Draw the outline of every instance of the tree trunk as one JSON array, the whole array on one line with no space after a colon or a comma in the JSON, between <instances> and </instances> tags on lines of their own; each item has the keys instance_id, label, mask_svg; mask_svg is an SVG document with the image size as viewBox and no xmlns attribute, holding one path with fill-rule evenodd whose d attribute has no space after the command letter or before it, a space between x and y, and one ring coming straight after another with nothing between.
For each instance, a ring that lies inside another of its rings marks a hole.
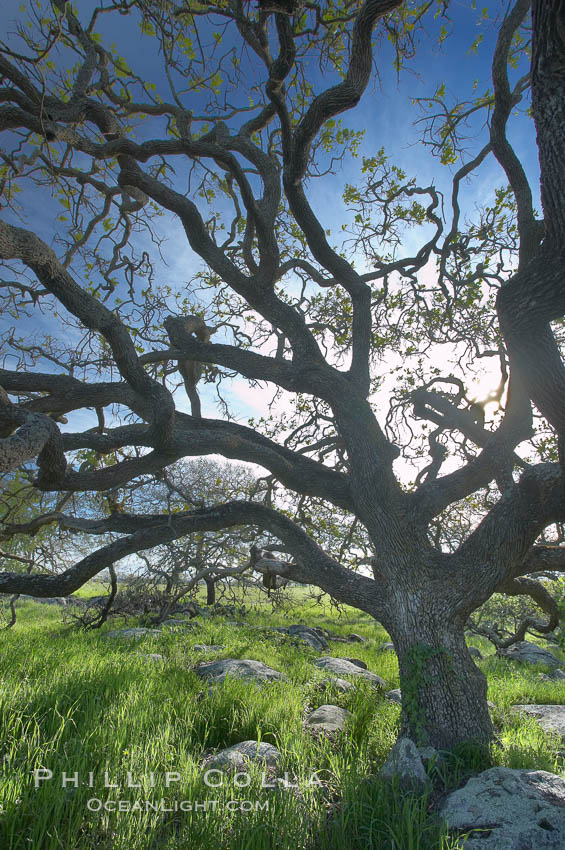
<instances>
[{"instance_id":1,"label":"tree trunk","mask_svg":"<svg viewBox=\"0 0 565 850\"><path fill-rule=\"evenodd\" d=\"M464 622L458 622L450 616L442 602L428 596L424 605L415 605L413 596L409 610L405 605L396 609L395 621L389 629L398 656L402 699L402 734L411 738L420 746L430 745L440 749L450 750L458 744L472 742L487 746L493 738L493 730L488 708L486 679L469 654L464 637Z\"/></svg>"},{"instance_id":2,"label":"tree trunk","mask_svg":"<svg viewBox=\"0 0 565 850\"><path fill-rule=\"evenodd\" d=\"M206 604L209 606L214 605L216 600L216 590L215 581L213 578L207 577L205 579L207 591L207 595Z\"/></svg>"}]
</instances>

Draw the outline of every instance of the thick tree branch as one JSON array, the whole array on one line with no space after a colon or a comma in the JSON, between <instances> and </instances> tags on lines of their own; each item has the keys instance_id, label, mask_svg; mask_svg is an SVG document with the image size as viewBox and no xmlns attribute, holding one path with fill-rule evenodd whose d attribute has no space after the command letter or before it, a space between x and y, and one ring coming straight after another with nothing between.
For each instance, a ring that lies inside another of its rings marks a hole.
<instances>
[{"instance_id":1,"label":"thick tree branch","mask_svg":"<svg viewBox=\"0 0 565 850\"><path fill-rule=\"evenodd\" d=\"M503 420L497 431L489 435L477 457L457 470L435 479L426 480L409 498L421 521L426 522L441 513L449 504L462 499L482 488L486 487L494 478L502 477L501 489L504 490L513 483L506 471L514 465L514 450L518 444L532 436L531 413L528 400L522 390L517 377L511 375L506 412ZM482 439L481 435L477 434L478 439Z\"/></svg>"},{"instance_id":2,"label":"thick tree branch","mask_svg":"<svg viewBox=\"0 0 565 850\"><path fill-rule=\"evenodd\" d=\"M506 135L506 126L512 110L518 101L510 88L507 71L508 56L513 38L529 11L532 0L518 0L507 16L500 29L492 65L492 76L494 88L494 109L491 121L490 133L492 150L505 172L515 197L517 206L518 228L520 236L520 264L523 264L533 257L538 250L542 235L539 224L534 217L532 195L524 169Z\"/></svg>"},{"instance_id":3,"label":"thick tree branch","mask_svg":"<svg viewBox=\"0 0 565 850\"><path fill-rule=\"evenodd\" d=\"M65 471L66 462L63 452L61 435L54 421L41 413L33 413L13 404L2 402L2 393L7 400L7 396L2 389L0 396L0 474L4 474L24 463L37 457L39 473L38 478L39 486L56 485Z\"/></svg>"},{"instance_id":4,"label":"thick tree branch","mask_svg":"<svg viewBox=\"0 0 565 850\"><path fill-rule=\"evenodd\" d=\"M541 174L541 193L544 212L545 238L540 252L499 290L497 308L500 324L510 355L511 372L518 373L531 398L560 436L562 461L565 465L563 443L565 435L565 368L549 323L565 315L565 289L562 284L565 253L565 178L562 164L565 157L565 144L562 130L565 120L565 66L563 62L565 47L565 26L563 22L563 4L561 0L533 0L532 95L532 105L537 134Z\"/></svg>"},{"instance_id":5,"label":"thick tree branch","mask_svg":"<svg viewBox=\"0 0 565 850\"><path fill-rule=\"evenodd\" d=\"M457 430L476 445L483 448L489 445L496 437L496 432L489 431L476 421L469 409L459 408L443 395L425 388L420 388L412 393L411 398L414 403L414 415L420 418L426 419L437 425L441 431L450 430ZM515 453L501 452L496 466L492 467L490 480L496 479L501 493L512 484L512 466L518 466L523 468L528 465Z\"/></svg>"},{"instance_id":6,"label":"thick tree branch","mask_svg":"<svg viewBox=\"0 0 565 850\"><path fill-rule=\"evenodd\" d=\"M350 293L353 309L352 332L352 362L349 374L365 394L369 392L370 380L368 367L371 332L371 290L348 262L329 245L323 226L315 215L304 193L302 182L307 168L312 142L322 126L328 119L355 106L359 101L369 81L372 64L371 38L373 29L380 17L400 5L400 0L366 0L358 14L353 29L351 50L347 72L343 82L325 91L313 100L299 126L293 133L288 126L284 127L286 111L282 106L279 92L274 92L272 85L267 87L267 92L273 99L283 123L283 141L286 131L287 143L283 147L284 172L283 181L286 195L293 214L304 233L313 256ZM288 34L282 24L278 29L281 53L287 49Z\"/></svg>"},{"instance_id":7,"label":"thick tree branch","mask_svg":"<svg viewBox=\"0 0 565 850\"><path fill-rule=\"evenodd\" d=\"M484 601L503 583L531 570L530 554L533 543L547 525L565 519L565 502L562 497L563 480L559 464L538 464L527 469L522 475L519 483L508 489L478 526L450 559L456 571L460 571L461 581L460 609L468 614L477 606L477 597L482 596ZM464 574L471 569L473 574L473 587L469 586Z\"/></svg>"},{"instance_id":8,"label":"thick tree branch","mask_svg":"<svg viewBox=\"0 0 565 850\"><path fill-rule=\"evenodd\" d=\"M125 382L83 382L66 374L17 371L0 369L0 386L10 393L25 396L36 393L48 393L30 400L22 402L19 406L23 409L35 412L47 413L59 416L72 411L84 408L98 408L113 404L122 404L134 411L144 420L150 421L152 410L149 402L136 392Z\"/></svg>"},{"instance_id":9,"label":"thick tree branch","mask_svg":"<svg viewBox=\"0 0 565 850\"><path fill-rule=\"evenodd\" d=\"M517 567L513 574L515 576L527 575L533 573L542 572L565 572L565 546L551 545L544 545L540 544L533 547L528 553L525 558Z\"/></svg>"},{"instance_id":10,"label":"thick tree branch","mask_svg":"<svg viewBox=\"0 0 565 850\"><path fill-rule=\"evenodd\" d=\"M88 328L102 333L109 343L119 369L134 391L149 399L152 407L152 425L160 442L165 446L172 432L174 415L174 405L170 393L161 385L149 377L139 362L134 344L124 326L116 315L78 285L59 261L53 251L32 232L17 228L5 222L0 222L0 260L19 259L35 272L43 286L50 292L74 315Z\"/></svg>"},{"instance_id":11,"label":"thick tree branch","mask_svg":"<svg viewBox=\"0 0 565 850\"><path fill-rule=\"evenodd\" d=\"M249 427L219 420L197 419L178 413L173 439L166 456L155 452L93 472L69 472L61 486L65 490L109 489L125 483L135 476L157 470L160 464L167 465L182 457L219 453L226 457L258 464L269 470L289 489L324 498L348 510L353 510L349 478L320 463L284 447L261 435ZM64 435L65 449L90 448L103 453L130 445L148 446L149 442L146 432L139 426L127 426L100 434L93 431Z\"/></svg>"},{"instance_id":12,"label":"thick tree branch","mask_svg":"<svg viewBox=\"0 0 565 850\"><path fill-rule=\"evenodd\" d=\"M563 252L563 240L565 232L565 176L563 165L565 158L565 138L563 132L565 116L565 67L563 60L565 49L565 30L563 0L533 0L532 7L533 29L532 60L531 70L532 78L532 108L536 125L541 173L541 192L545 226L546 239L553 249Z\"/></svg>"},{"instance_id":13,"label":"thick tree branch","mask_svg":"<svg viewBox=\"0 0 565 850\"><path fill-rule=\"evenodd\" d=\"M125 529L140 529L99 549L59 575L25 575L0 571L0 593L26 593L40 597L69 595L98 573L130 554L160 545L198 531L213 531L240 525L254 525L270 532L282 541L295 561L289 569L288 577L304 583L314 583L331 595L345 602L375 615L379 611L378 588L372 579L352 573L326 554L310 537L289 519L276 511L259 504L248 502L232 502L217 507L198 510L185 515L121 517ZM120 515L116 515L115 522L120 522Z\"/></svg>"}]
</instances>

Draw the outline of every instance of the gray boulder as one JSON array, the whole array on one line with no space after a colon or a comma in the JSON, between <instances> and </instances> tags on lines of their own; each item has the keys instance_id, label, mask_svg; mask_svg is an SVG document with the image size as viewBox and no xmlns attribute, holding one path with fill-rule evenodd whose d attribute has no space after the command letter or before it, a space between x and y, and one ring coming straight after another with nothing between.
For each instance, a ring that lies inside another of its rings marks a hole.
<instances>
[{"instance_id":1,"label":"gray boulder","mask_svg":"<svg viewBox=\"0 0 565 850\"><path fill-rule=\"evenodd\" d=\"M165 660L163 655L158 653L149 653L151 654L146 654L142 657L145 659L154 663L158 663Z\"/></svg>"},{"instance_id":2,"label":"gray boulder","mask_svg":"<svg viewBox=\"0 0 565 850\"><path fill-rule=\"evenodd\" d=\"M380 652L395 652L394 644L391 642L385 642L379 646L377 651Z\"/></svg>"},{"instance_id":3,"label":"gray boulder","mask_svg":"<svg viewBox=\"0 0 565 850\"><path fill-rule=\"evenodd\" d=\"M419 747L418 750L420 757L425 768L434 763L441 763L445 761L445 757L440 754L435 748L430 746L424 747Z\"/></svg>"},{"instance_id":4,"label":"gray boulder","mask_svg":"<svg viewBox=\"0 0 565 850\"><path fill-rule=\"evenodd\" d=\"M199 625L197 621L185 619L169 619L162 622L159 627L167 629L179 629L192 630L198 628Z\"/></svg>"},{"instance_id":5,"label":"gray boulder","mask_svg":"<svg viewBox=\"0 0 565 850\"><path fill-rule=\"evenodd\" d=\"M20 594L18 600L19 602L32 601L40 604L66 606L71 603L74 604L81 605L85 604L85 601L78 597L37 597L27 594Z\"/></svg>"},{"instance_id":6,"label":"gray boulder","mask_svg":"<svg viewBox=\"0 0 565 850\"><path fill-rule=\"evenodd\" d=\"M537 664L543 664L555 668L560 666L561 662L551 652L528 641L523 641L515 643L507 649L498 651L498 654L503 657L518 661L522 663Z\"/></svg>"},{"instance_id":7,"label":"gray boulder","mask_svg":"<svg viewBox=\"0 0 565 850\"><path fill-rule=\"evenodd\" d=\"M395 779L403 788L422 788L427 781L427 775L423 765L422 758L414 742L410 738L404 737L398 740L391 750L381 772L382 778L390 780Z\"/></svg>"},{"instance_id":8,"label":"gray boulder","mask_svg":"<svg viewBox=\"0 0 565 850\"><path fill-rule=\"evenodd\" d=\"M565 679L565 673L561 669L557 668L557 669L553 670L548 674L544 673L540 673L539 678L543 681L557 681Z\"/></svg>"},{"instance_id":9,"label":"gray boulder","mask_svg":"<svg viewBox=\"0 0 565 850\"><path fill-rule=\"evenodd\" d=\"M80 597L73 595L66 597L37 597L27 594L19 594L17 604L21 604L25 602L30 601L41 604L65 606L70 605L75 605L83 607L95 601L97 597L92 597L88 599L84 599ZM107 600L107 596L101 597L101 599Z\"/></svg>"},{"instance_id":10,"label":"gray boulder","mask_svg":"<svg viewBox=\"0 0 565 850\"><path fill-rule=\"evenodd\" d=\"M193 650L199 652L218 652L224 649L224 645L215 645L197 644L193 646Z\"/></svg>"},{"instance_id":11,"label":"gray boulder","mask_svg":"<svg viewBox=\"0 0 565 850\"><path fill-rule=\"evenodd\" d=\"M450 829L459 833L472 832L464 844L465 850L562 850L565 846L565 778L544 771L524 770L496 767L488 770L470 779L464 787L450 794L440 809L440 813ZM478 830L474 835L472 830Z\"/></svg>"},{"instance_id":12,"label":"gray boulder","mask_svg":"<svg viewBox=\"0 0 565 850\"><path fill-rule=\"evenodd\" d=\"M367 642L367 638L363 636L356 633L350 633L347 638L349 642L357 642L362 643Z\"/></svg>"},{"instance_id":13,"label":"gray boulder","mask_svg":"<svg viewBox=\"0 0 565 850\"><path fill-rule=\"evenodd\" d=\"M326 638L330 635L327 631L319 627L313 626L309 626L302 624L295 624L288 627L289 634L297 633L304 630L312 632L321 637Z\"/></svg>"},{"instance_id":14,"label":"gray boulder","mask_svg":"<svg viewBox=\"0 0 565 850\"><path fill-rule=\"evenodd\" d=\"M318 636L309 632L304 632L300 633L296 633L293 638L319 652L327 648L327 643L324 639L323 643Z\"/></svg>"},{"instance_id":15,"label":"gray boulder","mask_svg":"<svg viewBox=\"0 0 565 850\"><path fill-rule=\"evenodd\" d=\"M199 676L216 684L223 682L227 676L231 676L249 681L264 682L288 679L283 674L259 661L246 659L223 659L218 661L204 662L198 665L196 672Z\"/></svg>"},{"instance_id":16,"label":"gray boulder","mask_svg":"<svg viewBox=\"0 0 565 850\"><path fill-rule=\"evenodd\" d=\"M305 726L312 731L326 732L335 732L343 730L349 716L350 712L344 709L334 705L322 705L308 716L305 722Z\"/></svg>"},{"instance_id":17,"label":"gray boulder","mask_svg":"<svg viewBox=\"0 0 565 850\"><path fill-rule=\"evenodd\" d=\"M134 639L149 636L160 636L160 630L141 627L133 627L131 628L127 628L115 630L106 633L104 637L115 639Z\"/></svg>"},{"instance_id":18,"label":"gray boulder","mask_svg":"<svg viewBox=\"0 0 565 850\"><path fill-rule=\"evenodd\" d=\"M392 702L394 702L400 705L402 704L402 697L400 688L396 688L389 691L385 693L385 697Z\"/></svg>"},{"instance_id":19,"label":"gray boulder","mask_svg":"<svg viewBox=\"0 0 565 850\"><path fill-rule=\"evenodd\" d=\"M265 767L275 769L281 760L281 753L273 745L263 742L249 740L237 744L225 749L206 759L202 765L205 770L222 770L227 772L244 770L249 763L262 763Z\"/></svg>"},{"instance_id":20,"label":"gray boulder","mask_svg":"<svg viewBox=\"0 0 565 850\"><path fill-rule=\"evenodd\" d=\"M293 637L297 638L313 648L319 651L323 649L327 649L328 645L327 641L323 634L321 629L312 628L299 624L288 627L288 634Z\"/></svg>"},{"instance_id":21,"label":"gray boulder","mask_svg":"<svg viewBox=\"0 0 565 850\"><path fill-rule=\"evenodd\" d=\"M344 657L344 659L350 662L358 667L362 669L367 670L367 663L359 659L350 657Z\"/></svg>"},{"instance_id":22,"label":"gray boulder","mask_svg":"<svg viewBox=\"0 0 565 850\"><path fill-rule=\"evenodd\" d=\"M531 705L514 705L510 707L513 711L527 714L535 718L539 725L544 731L553 733L565 738L565 705L529 704Z\"/></svg>"},{"instance_id":23,"label":"gray boulder","mask_svg":"<svg viewBox=\"0 0 565 850\"><path fill-rule=\"evenodd\" d=\"M316 666L322 669L335 674L340 678L346 675L350 675L367 680L375 687L382 688L386 688L386 683L382 678L368 670L365 670L343 658L336 658L329 656L323 656L314 662Z\"/></svg>"}]
</instances>

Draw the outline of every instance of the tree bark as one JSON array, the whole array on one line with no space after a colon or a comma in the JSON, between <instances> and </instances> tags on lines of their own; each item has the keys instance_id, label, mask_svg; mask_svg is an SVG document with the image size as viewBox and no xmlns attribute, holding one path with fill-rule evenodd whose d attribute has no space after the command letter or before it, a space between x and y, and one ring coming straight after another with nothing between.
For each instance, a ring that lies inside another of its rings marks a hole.
<instances>
[{"instance_id":1,"label":"tree bark","mask_svg":"<svg viewBox=\"0 0 565 850\"><path fill-rule=\"evenodd\" d=\"M205 580L207 592L206 604L209 606L214 605L216 600L216 587L215 578L207 576Z\"/></svg>"},{"instance_id":2,"label":"tree bark","mask_svg":"<svg viewBox=\"0 0 565 850\"><path fill-rule=\"evenodd\" d=\"M492 739L493 731L486 698L487 688L486 678L471 658L465 642L463 619L450 614L448 604L431 596L410 599L403 594L404 603L395 610L394 624L388 628L398 656L402 702L402 734L410 737L420 746L432 746L442 750L449 750L465 741L487 746Z\"/></svg>"}]
</instances>

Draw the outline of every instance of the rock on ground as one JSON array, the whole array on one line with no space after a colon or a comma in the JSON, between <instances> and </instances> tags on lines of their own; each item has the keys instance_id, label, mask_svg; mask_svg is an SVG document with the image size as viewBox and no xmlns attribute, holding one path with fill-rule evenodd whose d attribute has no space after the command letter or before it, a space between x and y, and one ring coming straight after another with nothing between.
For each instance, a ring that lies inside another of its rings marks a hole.
<instances>
[{"instance_id":1,"label":"rock on ground","mask_svg":"<svg viewBox=\"0 0 565 850\"><path fill-rule=\"evenodd\" d=\"M445 762L445 756L440 754L434 747L428 746L423 747L419 747L418 751L425 769L430 763L437 763L439 764Z\"/></svg>"},{"instance_id":2,"label":"rock on ground","mask_svg":"<svg viewBox=\"0 0 565 850\"><path fill-rule=\"evenodd\" d=\"M562 850L565 846L565 778L543 771L523 770L498 767L487 770L470 779L464 787L450 794L440 809L440 814L445 820L451 830L464 833L474 829L482 829L460 844L466 850Z\"/></svg>"},{"instance_id":3,"label":"rock on ground","mask_svg":"<svg viewBox=\"0 0 565 850\"><path fill-rule=\"evenodd\" d=\"M541 673L539 674L539 678L545 681L550 681L565 680L565 672L559 668L552 670L549 674Z\"/></svg>"},{"instance_id":4,"label":"rock on ground","mask_svg":"<svg viewBox=\"0 0 565 850\"><path fill-rule=\"evenodd\" d=\"M358 667L362 669L367 670L367 663L362 660L356 658L350 657L344 657L344 660L346 660L350 662Z\"/></svg>"},{"instance_id":5,"label":"rock on ground","mask_svg":"<svg viewBox=\"0 0 565 850\"><path fill-rule=\"evenodd\" d=\"M393 652L395 651L394 644L391 642L385 642L379 646L377 651L380 652L389 652L387 651Z\"/></svg>"},{"instance_id":6,"label":"rock on ground","mask_svg":"<svg viewBox=\"0 0 565 850\"><path fill-rule=\"evenodd\" d=\"M203 652L217 652L222 651L225 647L222 645L212 645L200 644L196 644L192 647L194 651Z\"/></svg>"},{"instance_id":7,"label":"rock on ground","mask_svg":"<svg viewBox=\"0 0 565 850\"><path fill-rule=\"evenodd\" d=\"M78 597L37 597L27 594L19 594L17 602L32 601L41 604L66 606L70 603L81 605L85 601Z\"/></svg>"},{"instance_id":8,"label":"rock on ground","mask_svg":"<svg viewBox=\"0 0 565 850\"><path fill-rule=\"evenodd\" d=\"M198 628L199 625L197 621L185 619L168 619L160 624L160 628L165 628L167 629L172 628L193 629Z\"/></svg>"},{"instance_id":9,"label":"rock on ground","mask_svg":"<svg viewBox=\"0 0 565 850\"><path fill-rule=\"evenodd\" d=\"M339 677L346 675L352 675L367 680L376 687L385 689L386 685L385 681L377 675L367 670L362 669L344 658L336 658L329 656L325 656L318 659L314 662L316 666L329 672L335 673Z\"/></svg>"},{"instance_id":10,"label":"rock on ground","mask_svg":"<svg viewBox=\"0 0 565 850\"><path fill-rule=\"evenodd\" d=\"M529 704L531 705L514 705L510 707L514 711L524 713L534 717L544 731L553 733L565 738L565 705Z\"/></svg>"},{"instance_id":11,"label":"rock on ground","mask_svg":"<svg viewBox=\"0 0 565 850\"><path fill-rule=\"evenodd\" d=\"M348 641L353 642L357 642L362 643L367 642L367 638L363 636L356 633L352 633L348 635Z\"/></svg>"},{"instance_id":12,"label":"rock on ground","mask_svg":"<svg viewBox=\"0 0 565 850\"><path fill-rule=\"evenodd\" d=\"M398 740L391 750L381 772L382 777L389 780L396 779L400 785L406 788L421 788L427 781L427 775L423 765L421 756L415 743L409 738L403 737Z\"/></svg>"},{"instance_id":13,"label":"rock on ground","mask_svg":"<svg viewBox=\"0 0 565 850\"><path fill-rule=\"evenodd\" d=\"M134 639L150 635L157 636L161 635L160 630L141 627L133 627L110 631L105 634L105 637L116 639Z\"/></svg>"},{"instance_id":14,"label":"rock on ground","mask_svg":"<svg viewBox=\"0 0 565 850\"><path fill-rule=\"evenodd\" d=\"M322 640L315 634L308 632L302 632L296 633L291 637L293 637L302 643L309 646L319 652L327 648L327 642Z\"/></svg>"},{"instance_id":15,"label":"rock on ground","mask_svg":"<svg viewBox=\"0 0 565 850\"><path fill-rule=\"evenodd\" d=\"M401 688L397 688L389 691L385 693L385 697L389 700L393 702L397 703L401 705L402 701Z\"/></svg>"},{"instance_id":16,"label":"rock on ground","mask_svg":"<svg viewBox=\"0 0 565 850\"><path fill-rule=\"evenodd\" d=\"M204 761L203 766L205 770L222 770L226 771L237 770L241 771L250 763L262 763L268 768L276 768L281 760L281 753L273 745L263 742L248 740L222 750Z\"/></svg>"},{"instance_id":17,"label":"rock on ground","mask_svg":"<svg viewBox=\"0 0 565 850\"><path fill-rule=\"evenodd\" d=\"M318 627L311 627L302 623L297 624L293 624L286 628L290 635L305 631L308 631L320 636L325 636L324 630Z\"/></svg>"},{"instance_id":18,"label":"rock on ground","mask_svg":"<svg viewBox=\"0 0 565 850\"><path fill-rule=\"evenodd\" d=\"M224 659L219 661L204 662L198 665L196 672L199 676L217 684L223 682L228 675L250 681L263 682L267 681L286 680L287 676L257 660L243 659Z\"/></svg>"},{"instance_id":19,"label":"rock on ground","mask_svg":"<svg viewBox=\"0 0 565 850\"><path fill-rule=\"evenodd\" d=\"M343 730L350 712L344 709L334 705L322 705L310 714L306 719L305 724L308 729L315 731L322 731L335 732Z\"/></svg>"},{"instance_id":20,"label":"rock on ground","mask_svg":"<svg viewBox=\"0 0 565 850\"><path fill-rule=\"evenodd\" d=\"M293 637L297 638L313 648L319 651L327 649L328 645L327 641L321 629L309 627L301 624L288 626L288 634Z\"/></svg>"},{"instance_id":21,"label":"rock on ground","mask_svg":"<svg viewBox=\"0 0 565 850\"><path fill-rule=\"evenodd\" d=\"M552 653L545 649L527 641L522 641L514 644L505 650L499 650L499 656L524 663L535 664L544 664L551 667L559 667L561 663Z\"/></svg>"}]
</instances>

